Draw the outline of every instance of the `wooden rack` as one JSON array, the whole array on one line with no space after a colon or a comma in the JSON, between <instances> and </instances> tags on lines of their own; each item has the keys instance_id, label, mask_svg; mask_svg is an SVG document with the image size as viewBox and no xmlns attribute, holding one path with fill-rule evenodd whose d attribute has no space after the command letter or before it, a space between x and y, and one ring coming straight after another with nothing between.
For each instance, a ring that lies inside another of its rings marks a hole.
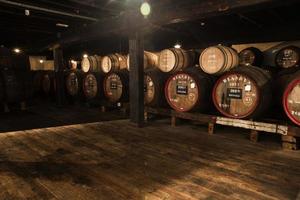
<instances>
[{"instance_id":1,"label":"wooden rack","mask_svg":"<svg viewBox=\"0 0 300 200\"><path fill-rule=\"evenodd\" d=\"M254 142L258 141L259 132L265 132L270 133L277 134L281 135L282 141L282 145L283 149L296 150L298 146L297 145L297 140L300 136L300 127L298 127L286 124L285 125L280 121L269 122L265 122L249 120L244 120L228 118L219 116L202 114L198 113L183 113L175 111L170 109L157 108L145 107L145 121L148 121L149 114L152 114L164 116L171 116L171 125L176 126L177 119L185 119L199 122L203 123L208 124L208 133L212 135L215 131L215 125L221 125L242 128L250 130L250 140Z\"/></svg>"}]
</instances>

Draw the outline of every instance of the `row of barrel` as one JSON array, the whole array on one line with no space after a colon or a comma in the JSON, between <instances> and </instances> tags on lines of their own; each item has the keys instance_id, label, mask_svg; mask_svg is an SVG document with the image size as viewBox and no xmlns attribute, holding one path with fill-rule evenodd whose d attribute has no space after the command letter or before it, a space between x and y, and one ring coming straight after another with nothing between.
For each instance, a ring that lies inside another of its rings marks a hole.
<instances>
[{"instance_id":1,"label":"row of barrel","mask_svg":"<svg viewBox=\"0 0 300 200\"><path fill-rule=\"evenodd\" d=\"M230 118L243 119L255 119L265 117L270 114L279 116L282 110L290 120L300 126L300 71L296 68L292 68L284 70L275 75L265 70L258 67L241 65L219 76L212 76L205 73L200 69L196 67L192 67L174 74L168 75L156 72L156 75L146 74L145 79L145 102L152 106L164 106L159 103L164 99L170 107L179 112L188 112L195 111L208 113L215 109L223 115ZM163 93L160 89L163 88Z\"/></svg>"},{"instance_id":2,"label":"row of barrel","mask_svg":"<svg viewBox=\"0 0 300 200\"><path fill-rule=\"evenodd\" d=\"M185 69L189 67L197 65L207 74L220 75L240 65L246 65L261 66L264 59L264 54L258 49L254 47L247 48L238 53L234 48L218 45L209 47L203 50L188 50L172 48L163 50L160 52L156 53L145 51L144 54L144 70L156 68L165 73L174 73ZM81 68L83 72L95 72L110 73L125 69L130 70L130 55L112 54L103 57L96 55L83 58L81 62ZM300 51L298 47L294 46L289 46L281 49L276 55L275 60L276 65L284 69L289 68L298 67L300 62ZM77 62L70 62L71 68L77 68Z\"/></svg>"},{"instance_id":3,"label":"row of barrel","mask_svg":"<svg viewBox=\"0 0 300 200\"><path fill-rule=\"evenodd\" d=\"M288 118L296 124L300 126L300 70L297 68L291 68L283 70L275 75L266 70L253 66L241 65L219 76L213 76L203 72L200 67L189 67L181 71L171 74L162 72L156 69L151 69L145 70L144 83L144 97L145 105L153 107L170 107L175 110L181 112L190 112L195 111L205 113L209 113L213 110L217 111L227 117L239 119L255 119L260 118L273 111L278 116L280 111L284 111ZM124 69L117 72L105 74L93 72L83 73L79 71L70 71L66 73L65 80L67 94L69 97L76 98L83 95L87 99L96 99L98 102L103 96L109 101L114 103L119 102L129 102L129 72Z\"/></svg>"}]
</instances>

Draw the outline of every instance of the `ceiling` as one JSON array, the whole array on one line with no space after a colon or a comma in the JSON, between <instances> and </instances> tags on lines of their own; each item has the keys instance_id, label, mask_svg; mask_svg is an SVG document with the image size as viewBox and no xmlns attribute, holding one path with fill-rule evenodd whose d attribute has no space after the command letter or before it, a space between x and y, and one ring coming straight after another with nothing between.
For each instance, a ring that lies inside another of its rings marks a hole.
<instances>
[{"instance_id":1,"label":"ceiling","mask_svg":"<svg viewBox=\"0 0 300 200\"><path fill-rule=\"evenodd\" d=\"M82 30L89 31L89 29L81 29L97 23L102 20L110 20L113 22L114 18L120 17L125 12L133 8L134 3L141 3L142 0L68 0L61 1L56 0L0 0L0 16L2 20L0 22L0 30L1 44L10 48L17 47L30 51L37 50L34 47L50 43L61 38L62 35L69 34L76 34ZM205 45L219 43L228 43L251 42L273 40L287 40L300 39L300 16L299 14L300 2L286 0L284 5L260 8L259 7L250 11L242 10L218 16L204 18L181 23L180 22L162 26L152 24L146 31L145 44L145 48L152 50L158 50L172 46L177 42L182 43L183 47L192 48L204 47ZM93 53L103 54L115 51L126 52L128 48L127 37L120 32L116 32L97 39L83 40L65 49L68 55L76 54L80 54L84 51L90 51ZM170 9L183 7L185 4L199 2L204 0L151 0L150 2L154 9L158 7L165 7ZM27 8L30 12L29 16L24 15ZM59 24L68 25L68 27L56 26Z\"/></svg>"}]
</instances>

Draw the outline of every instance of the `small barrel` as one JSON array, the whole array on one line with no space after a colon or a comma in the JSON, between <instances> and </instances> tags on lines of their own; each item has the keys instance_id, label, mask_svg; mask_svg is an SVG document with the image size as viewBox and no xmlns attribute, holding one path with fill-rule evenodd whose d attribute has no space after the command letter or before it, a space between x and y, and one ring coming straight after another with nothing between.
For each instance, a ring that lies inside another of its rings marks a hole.
<instances>
[{"instance_id":1,"label":"small barrel","mask_svg":"<svg viewBox=\"0 0 300 200\"><path fill-rule=\"evenodd\" d=\"M83 78L82 84L83 94L86 100L101 99L99 98L103 95L100 94L103 94L103 90L102 85L103 79L100 73L94 73L96 72L91 73L91 72L84 75Z\"/></svg>"},{"instance_id":2,"label":"small barrel","mask_svg":"<svg viewBox=\"0 0 300 200\"><path fill-rule=\"evenodd\" d=\"M129 74L127 70L121 70L121 71L109 74L105 77L103 82L104 94L108 101L113 103L122 102L128 102L129 98Z\"/></svg>"},{"instance_id":3,"label":"small barrel","mask_svg":"<svg viewBox=\"0 0 300 200\"><path fill-rule=\"evenodd\" d=\"M158 55L155 53L150 52L146 51L144 51L144 70L155 68L159 67L158 66ZM127 69L129 72L130 68L130 57L128 54L127 59Z\"/></svg>"},{"instance_id":4,"label":"small barrel","mask_svg":"<svg viewBox=\"0 0 300 200\"><path fill-rule=\"evenodd\" d=\"M271 103L272 94L271 89L271 77L270 73L257 67L249 66L247 67L238 67L232 71L228 72L219 78L214 87L212 95L214 104L218 111L227 117L240 119L247 118L255 118L261 116L269 107Z\"/></svg>"},{"instance_id":5,"label":"small barrel","mask_svg":"<svg viewBox=\"0 0 300 200\"><path fill-rule=\"evenodd\" d=\"M83 72L85 73L90 72L88 71L95 72L100 71L100 68L98 64L99 60L98 62L99 59L97 55L93 56L84 57L82 60L81 65L81 67Z\"/></svg>"},{"instance_id":6,"label":"small barrel","mask_svg":"<svg viewBox=\"0 0 300 200\"><path fill-rule=\"evenodd\" d=\"M71 70L76 70L78 67L78 61L73 60L69 60L68 64L68 68Z\"/></svg>"},{"instance_id":7,"label":"small barrel","mask_svg":"<svg viewBox=\"0 0 300 200\"><path fill-rule=\"evenodd\" d=\"M168 105L164 94L164 86L169 76L165 73L163 73L160 71L156 69L150 69L152 70L148 70L145 72L144 81L144 101L146 106L155 107L165 107Z\"/></svg>"},{"instance_id":8,"label":"small barrel","mask_svg":"<svg viewBox=\"0 0 300 200\"><path fill-rule=\"evenodd\" d=\"M246 65L257 66L261 66L263 61L263 57L264 57L262 52L257 48L253 47L250 47L243 50L239 53L239 61L240 65Z\"/></svg>"},{"instance_id":9,"label":"small barrel","mask_svg":"<svg viewBox=\"0 0 300 200\"><path fill-rule=\"evenodd\" d=\"M298 67L300 62L300 50L298 47L294 46L289 46L282 49L277 53L276 58L276 65L282 68L285 68Z\"/></svg>"},{"instance_id":10,"label":"small barrel","mask_svg":"<svg viewBox=\"0 0 300 200\"><path fill-rule=\"evenodd\" d=\"M196 53L192 50L188 50L173 48L163 50L159 53L158 62L158 67L162 72L169 73L177 72L185 69L186 68L194 66L195 62Z\"/></svg>"},{"instance_id":11,"label":"small barrel","mask_svg":"<svg viewBox=\"0 0 300 200\"><path fill-rule=\"evenodd\" d=\"M127 65L126 56L119 54L112 54L110 55L104 56L101 61L101 68L103 73L109 73L116 72L120 70L128 68L127 67Z\"/></svg>"},{"instance_id":12,"label":"small barrel","mask_svg":"<svg viewBox=\"0 0 300 200\"><path fill-rule=\"evenodd\" d=\"M207 75L202 72L199 68L193 67L194 68L189 68L181 72L178 72L170 77L167 81L165 85L165 92L166 98L170 106L175 110L181 112L193 111L196 110L202 112L208 110L211 104L211 96L210 96L214 81L212 77Z\"/></svg>"},{"instance_id":13,"label":"small barrel","mask_svg":"<svg viewBox=\"0 0 300 200\"><path fill-rule=\"evenodd\" d=\"M237 52L233 49L229 47L219 45L217 46L213 46L205 49L201 54L199 58L199 64L201 68L205 73L219 75L233 68L238 66L239 62L239 58Z\"/></svg>"},{"instance_id":14,"label":"small barrel","mask_svg":"<svg viewBox=\"0 0 300 200\"><path fill-rule=\"evenodd\" d=\"M75 71L74 70L66 72L65 80L66 92L68 97L73 100L77 97L79 97L82 93L82 73L79 71Z\"/></svg>"}]
</instances>

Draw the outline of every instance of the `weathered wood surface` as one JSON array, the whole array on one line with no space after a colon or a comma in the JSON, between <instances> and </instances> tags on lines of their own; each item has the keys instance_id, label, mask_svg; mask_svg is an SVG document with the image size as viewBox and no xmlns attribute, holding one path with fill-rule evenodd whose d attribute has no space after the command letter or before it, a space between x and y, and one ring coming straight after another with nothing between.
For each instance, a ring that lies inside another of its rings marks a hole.
<instances>
[{"instance_id":1,"label":"weathered wood surface","mask_svg":"<svg viewBox=\"0 0 300 200\"><path fill-rule=\"evenodd\" d=\"M7 133L0 134L0 199L107 199L111 200L130 199L243 199L296 199L299 192L300 184L299 162L300 156L299 152L288 152L278 151L278 147L268 147L250 143L244 138L234 139L223 134L207 136L205 129L188 126L182 126L174 128L157 123L150 127L140 129L124 120L111 122L85 124Z\"/></svg>"},{"instance_id":2,"label":"weathered wood surface","mask_svg":"<svg viewBox=\"0 0 300 200\"><path fill-rule=\"evenodd\" d=\"M80 105L66 105L63 107L58 107L53 103L48 103L44 101L41 105L29 106L26 111L21 112L15 109L17 108L12 109L10 113L0 113L0 132L23 130L38 128L42 128L49 127L75 124L84 123L115 120L124 119L128 117L128 116L116 109L106 113L101 113L100 108L91 107L91 108Z\"/></svg>"}]
</instances>

